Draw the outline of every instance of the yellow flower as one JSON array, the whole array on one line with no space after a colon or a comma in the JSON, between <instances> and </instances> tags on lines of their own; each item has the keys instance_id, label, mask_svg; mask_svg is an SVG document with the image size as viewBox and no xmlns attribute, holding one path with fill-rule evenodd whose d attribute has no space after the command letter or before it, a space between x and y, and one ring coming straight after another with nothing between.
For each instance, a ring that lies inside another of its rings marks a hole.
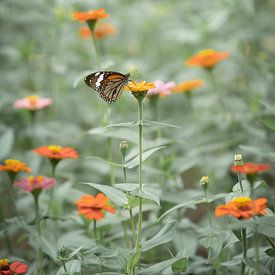
<instances>
[{"instance_id":1,"label":"yellow flower","mask_svg":"<svg viewBox=\"0 0 275 275\"><path fill-rule=\"evenodd\" d=\"M155 88L155 87L154 83L148 83L144 80L139 82L134 81L130 81L127 85L125 89L128 90L130 90L132 92L146 92L150 89Z\"/></svg>"},{"instance_id":2,"label":"yellow flower","mask_svg":"<svg viewBox=\"0 0 275 275\"><path fill-rule=\"evenodd\" d=\"M204 81L199 79L194 80L184 81L178 84L173 88L171 89L173 93L191 92L192 90L201 86L204 85Z\"/></svg>"}]
</instances>

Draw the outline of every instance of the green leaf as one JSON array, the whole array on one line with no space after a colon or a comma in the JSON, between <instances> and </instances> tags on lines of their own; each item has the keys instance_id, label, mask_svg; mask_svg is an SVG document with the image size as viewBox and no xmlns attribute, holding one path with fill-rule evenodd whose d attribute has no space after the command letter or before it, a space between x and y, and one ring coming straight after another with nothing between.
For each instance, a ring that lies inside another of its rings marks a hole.
<instances>
[{"instance_id":1,"label":"green leaf","mask_svg":"<svg viewBox=\"0 0 275 275\"><path fill-rule=\"evenodd\" d=\"M160 262L147 268L144 268L139 271L138 270L138 274L142 275L149 274L151 275L156 274L161 274L162 271L172 265L179 260L179 257L176 257L174 258Z\"/></svg>"},{"instance_id":2,"label":"green leaf","mask_svg":"<svg viewBox=\"0 0 275 275\"><path fill-rule=\"evenodd\" d=\"M130 122L124 122L115 124L111 124L107 126L106 127L106 128L113 127L129 127L138 126L139 124L140 123L136 121L132 121Z\"/></svg>"},{"instance_id":3,"label":"green leaf","mask_svg":"<svg viewBox=\"0 0 275 275\"><path fill-rule=\"evenodd\" d=\"M94 156L88 156L87 159L93 159L101 161L109 165L115 166L118 167L125 167L124 165L117 163L111 162L102 158Z\"/></svg>"},{"instance_id":4,"label":"green leaf","mask_svg":"<svg viewBox=\"0 0 275 275\"><path fill-rule=\"evenodd\" d=\"M187 258L184 258L180 259L174 263L172 265L172 271L175 272L185 272L188 266L188 260Z\"/></svg>"},{"instance_id":5,"label":"green leaf","mask_svg":"<svg viewBox=\"0 0 275 275\"><path fill-rule=\"evenodd\" d=\"M131 196L132 195L144 198L144 199L148 199L153 201L158 205L160 205L160 198L161 192L160 194L159 190L152 188L146 185L143 188L143 190L135 190L131 192Z\"/></svg>"},{"instance_id":6,"label":"green leaf","mask_svg":"<svg viewBox=\"0 0 275 275\"><path fill-rule=\"evenodd\" d=\"M7 129L3 135L1 136L0 141L0 159L3 159L9 155L12 149L14 142L14 133L13 129Z\"/></svg>"},{"instance_id":7,"label":"green leaf","mask_svg":"<svg viewBox=\"0 0 275 275\"><path fill-rule=\"evenodd\" d=\"M165 127L180 128L178 129L183 128L172 124L165 123L156 121L144 120L143 123L144 126L152 126Z\"/></svg>"},{"instance_id":8,"label":"green leaf","mask_svg":"<svg viewBox=\"0 0 275 275\"><path fill-rule=\"evenodd\" d=\"M204 203L208 202L208 203L224 197L228 195L229 194L219 194L215 195L209 196L207 201L206 201L200 197L198 198L193 199L177 205L171 208L160 216L158 220L159 221L169 214L177 210L177 209L184 208L190 208L195 209L195 205L197 204Z\"/></svg>"},{"instance_id":9,"label":"green leaf","mask_svg":"<svg viewBox=\"0 0 275 275\"><path fill-rule=\"evenodd\" d=\"M155 247L168 242L172 240L175 234L175 227L176 221L170 221L169 223L165 224L165 225L154 237L149 240L145 241L142 245L142 252L147 251Z\"/></svg>"},{"instance_id":10,"label":"green leaf","mask_svg":"<svg viewBox=\"0 0 275 275\"><path fill-rule=\"evenodd\" d=\"M272 248L265 250L265 253L270 257L275 257L275 248Z\"/></svg>"},{"instance_id":11,"label":"green leaf","mask_svg":"<svg viewBox=\"0 0 275 275\"><path fill-rule=\"evenodd\" d=\"M72 260L67 262L66 261L66 266L67 272L65 271L63 266L60 268L56 274L57 275L80 275L81 273L81 264L79 260Z\"/></svg>"},{"instance_id":12,"label":"green leaf","mask_svg":"<svg viewBox=\"0 0 275 275\"><path fill-rule=\"evenodd\" d=\"M258 229L259 233L260 233L269 237L275 238L275 216L265 216L258 220Z\"/></svg>"},{"instance_id":13,"label":"green leaf","mask_svg":"<svg viewBox=\"0 0 275 275\"><path fill-rule=\"evenodd\" d=\"M96 183L82 182L80 183L88 185L102 192L115 204L119 206L123 206L129 203L126 195L121 191L113 187L105 185L98 184Z\"/></svg>"},{"instance_id":14,"label":"green leaf","mask_svg":"<svg viewBox=\"0 0 275 275\"><path fill-rule=\"evenodd\" d=\"M275 118L273 117L270 117L262 119L263 124L268 128L273 131L275 131Z\"/></svg>"},{"instance_id":15,"label":"green leaf","mask_svg":"<svg viewBox=\"0 0 275 275\"><path fill-rule=\"evenodd\" d=\"M82 246L79 247L72 251L68 257L69 258L71 259L72 258L76 255L78 254L78 253L82 248Z\"/></svg>"},{"instance_id":16,"label":"green leaf","mask_svg":"<svg viewBox=\"0 0 275 275\"><path fill-rule=\"evenodd\" d=\"M152 148L143 152L142 155L142 162L143 162L148 158L154 153L161 149L166 148L166 146L160 146L158 147ZM129 169L131 169L139 165L139 155L138 155L131 160L127 162L125 166Z\"/></svg>"}]
</instances>

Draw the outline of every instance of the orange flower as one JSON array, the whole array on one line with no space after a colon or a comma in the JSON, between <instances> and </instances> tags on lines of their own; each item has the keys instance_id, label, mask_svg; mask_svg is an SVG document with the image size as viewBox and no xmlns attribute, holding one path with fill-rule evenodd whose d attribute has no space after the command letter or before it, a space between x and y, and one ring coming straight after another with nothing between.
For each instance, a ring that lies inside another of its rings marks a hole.
<instances>
[{"instance_id":1,"label":"orange flower","mask_svg":"<svg viewBox=\"0 0 275 275\"><path fill-rule=\"evenodd\" d=\"M100 193L95 196L91 195L83 195L80 199L76 201L77 209L78 207L78 212L80 215L84 215L87 219L98 220L104 218L104 211L107 211L111 213L115 213L116 210L112 206L109 201L109 200L104 194Z\"/></svg>"},{"instance_id":2,"label":"orange flower","mask_svg":"<svg viewBox=\"0 0 275 275\"><path fill-rule=\"evenodd\" d=\"M97 20L109 17L109 13L108 15L105 11L106 10L102 8L97 10L92 10L85 12L76 12L72 14L72 16L73 20L77 20L81 22L85 22L91 20Z\"/></svg>"},{"instance_id":3,"label":"orange flower","mask_svg":"<svg viewBox=\"0 0 275 275\"><path fill-rule=\"evenodd\" d=\"M225 215L229 215L237 218L244 219L248 219L254 216L262 214L260 215L265 215L267 206L266 207L267 199L265 198L261 198L254 200L249 199L251 198L245 197L239 197L234 199L228 203L227 204L216 207L215 212L216 217L220 217Z\"/></svg>"},{"instance_id":4,"label":"orange flower","mask_svg":"<svg viewBox=\"0 0 275 275\"><path fill-rule=\"evenodd\" d=\"M14 159L7 159L4 161L4 165L0 165L0 171L5 171L13 173L17 173L21 171L28 172L28 173L32 171L32 169L25 164L27 163L24 163L18 160Z\"/></svg>"},{"instance_id":5,"label":"orange flower","mask_svg":"<svg viewBox=\"0 0 275 275\"><path fill-rule=\"evenodd\" d=\"M258 173L267 171L271 169L271 165L266 163L261 164L257 164L249 162L242 165L235 165L231 167L231 169L233 172L245 174L249 175L258 174Z\"/></svg>"},{"instance_id":6,"label":"orange flower","mask_svg":"<svg viewBox=\"0 0 275 275\"><path fill-rule=\"evenodd\" d=\"M197 54L193 56L186 61L186 64L190 66L195 66L200 67L207 68L209 69L213 67L219 62L225 59L229 56L229 53L227 51L221 52L215 51L212 49L208 49L201 51Z\"/></svg>"},{"instance_id":7,"label":"orange flower","mask_svg":"<svg viewBox=\"0 0 275 275\"><path fill-rule=\"evenodd\" d=\"M147 82L143 80L143 81L138 82L132 81L129 82L125 88L126 90L130 90L132 92L146 92L150 89L155 88L155 84L153 83L147 83Z\"/></svg>"},{"instance_id":8,"label":"orange flower","mask_svg":"<svg viewBox=\"0 0 275 275\"><path fill-rule=\"evenodd\" d=\"M11 264L9 264L9 260L5 258L4 259L0 259L0 275L10 275L25 274L28 272L29 268L26 264L22 263L23 262L16 261Z\"/></svg>"},{"instance_id":9,"label":"orange flower","mask_svg":"<svg viewBox=\"0 0 275 275\"><path fill-rule=\"evenodd\" d=\"M173 93L190 92L194 89L199 87L203 85L204 85L204 81L199 79L195 79L197 80L184 81L178 84L173 88L171 89Z\"/></svg>"},{"instance_id":10,"label":"orange flower","mask_svg":"<svg viewBox=\"0 0 275 275\"><path fill-rule=\"evenodd\" d=\"M95 38L97 39L101 39L111 35L115 35L117 33L117 29L109 24L107 23L103 23L96 27L95 31L94 29ZM82 38L88 38L92 36L92 33L89 27L81 27L79 30Z\"/></svg>"},{"instance_id":11,"label":"orange flower","mask_svg":"<svg viewBox=\"0 0 275 275\"><path fill-rule=\"evenodd\" d=\"M63 147L55 145L52 145L48 146L44 146L34 149L33 151L40 155L48 158L51 159L59 160L69 158L77 158L79 157L77 152L74 149L70 147Z\"/></svg>"}]
</instances>

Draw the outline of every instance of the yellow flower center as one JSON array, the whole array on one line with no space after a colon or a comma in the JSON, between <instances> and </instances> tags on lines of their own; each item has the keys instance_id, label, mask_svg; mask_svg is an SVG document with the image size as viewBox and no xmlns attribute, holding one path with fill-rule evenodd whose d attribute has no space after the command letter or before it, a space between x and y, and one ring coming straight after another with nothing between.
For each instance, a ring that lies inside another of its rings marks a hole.
<instances>
[{"instance_id":1,"label":"yellow flower center","mask_svg":"<svg viewBox=\"0 0 275 275\"><path fill-rule=\"evenodd\" d=\"M36 105L38 101L39 97L34 95L31 95L26 98L29 100L29 101L31 105Z\"/></svg>"},{"instance_id":2,"label":"yellow flower center","mask_svg":"<svg viewBox=\"0 0 275 275\"><path fill-rule=\"evenodd\" d=\"M50 151L52 151L54 153L60 153L62 151L62 147L60 146L54 145L52 145L48 147Z\"/></svg>"},{"instance_id":3,"label":"yellow flower center","mask_svg":"<svg viewBox=\"0 0 275 275\"><path fill-rule=\"evenodd\" d=\"M22 163L18 160L14 159L7 159L3 162L7 165L16 165Z\"/></svg>"},{"instance_id":4,"label":"yellow flower center","mask_svg":"<svg viewBox=\"0 0 275 275\"><path fill-rule=\"evenodd\" d=\"M10 265L9 264L9 262L7 258L3 258L5 259L0 259L0 271L2 266L3 267Z\"/></svg>"},{"instance_id":5,"label":"yellow flower center","mask_svg":"<svg viewBox=\"0 0 275 275\"><path fill-rule=\"evenodd\" d=\"M43 181L44 177L45 176L39 176L41 175L37 176L29 176L28 178L29 182L33 183L34 181L39 182L39 183Z\"/></svg>"},{"instance_id":6,"label":"yellow flower center","mask_svg":"<svg viewBox=\"0 0 275 275\"><path fill-rule=\"evenodd\" d=\"M208 56L213 54L216 52L212 49L207 49L200 51L198 55L203 56Z\"/></svg>"},{"instance_id":7,"label":"yellow flower center","mask_svg":"<svg viewBox=\"0 0 275 275\"><path fill-rule=\"evenodd\" d=\"M251 201L251 199L247 197L238 197L234 199L233 198L232 202L235 202L239 204L246 204L246 203Z\"/></svg>"}]
</instances>

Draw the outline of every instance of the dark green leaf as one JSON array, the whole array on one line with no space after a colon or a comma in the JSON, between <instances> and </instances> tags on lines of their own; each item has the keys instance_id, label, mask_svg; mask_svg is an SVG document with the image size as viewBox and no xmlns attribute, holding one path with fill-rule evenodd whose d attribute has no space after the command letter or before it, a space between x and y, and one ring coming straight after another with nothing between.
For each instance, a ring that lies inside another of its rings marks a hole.
<instances>
[{"instance_id":1,"label":"dark green leaf","mask_svg":"<svg viewBox=\"0 0 275 275\"><path fill-rule=\"evenodd\" d=\"M172 265L172 271L175 272L185 272L188 266L188 260L187 258L184 258L180 259L174 263Z\"/></svg>"}]
</instances>

